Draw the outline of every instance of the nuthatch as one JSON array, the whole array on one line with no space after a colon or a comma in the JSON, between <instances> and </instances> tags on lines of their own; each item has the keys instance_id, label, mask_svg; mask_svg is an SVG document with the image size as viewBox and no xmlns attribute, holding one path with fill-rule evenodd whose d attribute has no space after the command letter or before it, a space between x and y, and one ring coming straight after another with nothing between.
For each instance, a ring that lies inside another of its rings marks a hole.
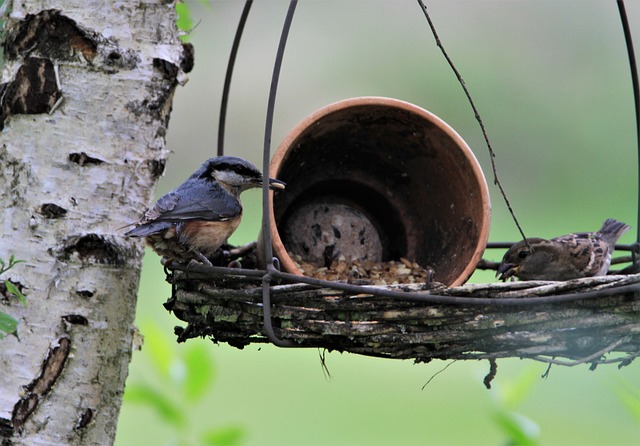
<instances>
[{"instance_id":1,"label":"nuthatch","mask_svg":"<svg viewBox=\"0 0 640 446\"><path fill-rule=\"evenodd\" d=\"M197 259L210 266L208 258L213 256L218 249L232 234L240 223L243 209L240 199L241 192L250 188L261 187L263 183L263 177L260 171L251 163L241 158L229 156L221 156L209 159L182 184L174 190L161 197L151 209L146 212L135 228L124 234L131 237L145 237L148 244L154 251L168 260L184 263ZM270 189L284 189L286 183L269 178Z\"/></svg>"},{"instance_id":2,"label":"nuthatch","mask_svg":"<svg viewBox=\"0 0 640 446\"><path fill-rule=\"evenodd\" d=\"M513 245L505 254L497 272L501 280L505 280L516 275L520 280L538 280L561 281L578 278L607 275L611 262L611 257L617 241L630 227L624 223L611 219L607 219L598 232L592 232L574 233L547 240L539 238L529 238Z\"/></svg>"}]
</instances>

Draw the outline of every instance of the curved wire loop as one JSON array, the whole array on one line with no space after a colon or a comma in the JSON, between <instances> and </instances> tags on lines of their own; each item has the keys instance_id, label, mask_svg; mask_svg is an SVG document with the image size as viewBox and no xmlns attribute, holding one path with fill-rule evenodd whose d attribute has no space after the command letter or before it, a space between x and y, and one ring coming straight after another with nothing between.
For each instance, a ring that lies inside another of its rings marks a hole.
<instances>
[{"instance_id":1,"label":"curved wire loop","mask_svg":"<svg viewBox=\"0 0 640 446\"><path fill-rule=\"evenodd\" d=\"M279 347L296 347L295 343L279 339L275 333L272 324L270 286L272 277L280 272L274 267L271 233L271 223L270 219L271 211L269 196L269 181L263 181L262 202L263 206L262 227L264 250L264 262L266 266L266 273L263 278L263 324L268 340ZM273 119L278 82L286 43L298 0L291 0L287 11L276 55L269 94L266 118L263 155L263 174L268 176L270 160L270 153Z\"/></svg>"},{"instance_id":2,"label":"curved wire loop","mask_svg":"<svg viewBox=\"0 0 640 446\"><path fill-rule=\"evenodd\" d=\"M638 72L631 32L623 0L617 0L617 4L623 30L628 57L634 96L635 113L638 173L637 198L638 199L637 210L636 241L631 250L633 265L636 266L639 260L638 256L640 253L640 83L638 77Z\"/></svg>"},{"instance_id":3,"label":"curved wire loop","mask_svg":"<svg viewBox=\"0 0 640 446\"><path fill-rule=\"evenodd\" d=\"M234 39L227 67L223 88L220 111L218 130L217 151L217 155L220 156L224 155L224 141L226 122L226 116L230 86L232 78L235 61L244 28L253 0L246 0L238 25Z\"/></svg>"},{"instance_id":4,"label":"curved wire loop","mask_svg":"<svg viewBox=\"0 0 640 446\"><path fill-rule=\"evenodd\" d=\"M300 347L295 342L279 339L275 333L272 323L270 286L274 279L290 282L298 282L320 287L325 287L355 293L364 293L398 299L434 304L458 305L513 306L528 306L596 298L621 293L640 292L640 282L618 287L577 293L525 298L490 298L456 297L433 294L429 292L406 292L330 281L295 275L279 271L274 265L271 231L271 207L268 182L264 181L262 194L263 207L262 224L265 270L245 270L211 267L202 267L204 272L216 271L220 274L230 274L251 277L262 277L263 317L263 325L266 335L270 342L279 347ZM270 89L266 118L263 155L263 172L269 172L271 138L277 88L284 51L296 6L298 0L291 0L287 11L275 60ZM633 82L636 108L636 122L638 134L638 158L640 164L640 102L637 71L629 27L623 0L617 0L628 52ZM638 241L629 247L632 252L634 265L640 244L640 201L638 208ZM438 41L437 36L422 0L418 1ZM490 247L505 247L500 243L493 243ZM524 237L513 211L512 216ZM640 200L640 179L639 177L638 194ZM479 120L477 110L473 107L476 116ZM502 193L510 209L509 202ZM493 153L490 146L488 147L493 157ZM238 32L242 33L240 24ZM469 93L465 90L470 101Z\"/></svg>"}]
</instances>

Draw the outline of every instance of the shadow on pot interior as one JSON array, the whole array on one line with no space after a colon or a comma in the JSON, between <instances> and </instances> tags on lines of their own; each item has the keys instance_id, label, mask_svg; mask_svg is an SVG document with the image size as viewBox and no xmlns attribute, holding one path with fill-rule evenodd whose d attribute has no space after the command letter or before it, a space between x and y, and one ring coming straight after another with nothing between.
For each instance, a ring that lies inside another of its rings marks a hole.
<instances>
[{"instance_id":1,"label":"shadow on pot interior","mask_svg":"<svg viewBox=\"0 0 640 446\"><path fill-rule=\"evenodd\" d=\"M287 189L273 198L274 250L286 270L300 274L290 256L298 256L321 267L327 266L335 259L385 261L404 257L434 270L434 279L447 285L459 285L469 277L481 256L488 237L490 207L485 179L473 154L456 132L434 115L412 104L388 98L355 98L330 105L303 120L285 139L274 156L271 166L271 175L287 183Z\"/></svg>"}]
</instances>

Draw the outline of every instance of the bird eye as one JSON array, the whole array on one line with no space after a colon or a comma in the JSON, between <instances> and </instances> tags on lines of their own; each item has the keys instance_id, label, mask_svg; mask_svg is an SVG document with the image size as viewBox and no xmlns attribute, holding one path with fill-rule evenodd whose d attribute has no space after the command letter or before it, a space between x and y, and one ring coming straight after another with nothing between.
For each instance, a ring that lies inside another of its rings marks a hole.
<instances>
[{"instance_id":1,"label":"bird eye","mask_svg":"<svg viewBox=\"0 0 640 446\"><path fill-rule=\"evenodd\" d=\"M521 259L523 259L527 257L529 253L527 252L529 251L521 251L518 253L518 257Z\"/></svg>"}]
</instances>

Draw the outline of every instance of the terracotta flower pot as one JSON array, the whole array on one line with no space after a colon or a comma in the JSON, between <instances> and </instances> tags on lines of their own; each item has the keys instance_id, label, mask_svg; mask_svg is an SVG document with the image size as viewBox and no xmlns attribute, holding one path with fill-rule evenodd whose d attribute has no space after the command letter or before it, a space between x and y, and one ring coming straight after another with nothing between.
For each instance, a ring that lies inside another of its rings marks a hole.
<instances>
[{"instance_id":1,"label":"terracotta flower pot","mask_svg":"<svg viewBox=\"0 0 640 446\"><path fill-rule=\"evenodd\" d=\"M287 272L301 274L291 257L294 253L315 262L329 262L332 257L343 256L347 259L394 260L404 257L434 269L434 280L449 286L461 285L470 277L482 255L488 239L490 220L490 201L484 175L472 151L455 131L435 115L417 106L400 100L378 97L360 97L336 102L313 113L297 125L285 138L275 153L270 166L270 175L288 183L286 190L272 198L271 233L274 252Z\"/></svg>"}]
</instances>

